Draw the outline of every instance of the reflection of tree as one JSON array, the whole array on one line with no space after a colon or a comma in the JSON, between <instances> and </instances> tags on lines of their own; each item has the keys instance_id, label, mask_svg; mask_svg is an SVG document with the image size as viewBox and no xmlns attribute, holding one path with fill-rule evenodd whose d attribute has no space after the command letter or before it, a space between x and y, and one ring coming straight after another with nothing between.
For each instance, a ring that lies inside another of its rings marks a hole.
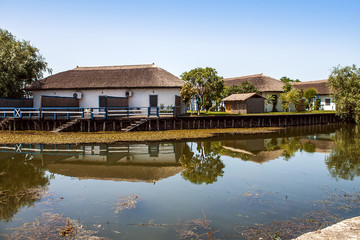
<instances>
[{"instance_id":1,"label":"reflection of tree","mask_svg":"<svg viewBox=\"0 0 360 240\"><path fill-rule=\"evenodd\" d=\"M28 164L24 160L24 154L20 154L15 157L9 157L8 159L0 161L0 173L1 171L0 180L0 220L9 221L18 211L20 209L26 206L29 207L33 205L35 201L40 198L40 190L49 184L49 177L45 175L44 170Z\"/></svg>"},{"instance_id":2,"label":"reflection of tree","mask_svg":"<svg viewBox=\"0 0 360 240\"><path fill-rule=\"evenodd\" d=\"M213 183L217 181L218 176L222 177L224 172L223 169L225 167L224 163L220 160L220 155L213 152L211 148L211 142L203 142L197 144L197 149L199 153L195 154L192 152L188 145L186 145L184 151L184 155L181 161L181 165L185 168L181 174L183 178L191 182L196 184L200 184L204 183L209 184Z\"/></svg>"},{"instance_id":3,"label":"reflection of tree","mask_svg":"<svg viewBox=\"0 0 360 240\"><path fill-rule=\"evenodd\" d=\"M289 138L285 137L287 138L283 138L281 143L280 145L280 149L282 149L282 155L286 161L293 157L298 150L302 151L302 145L300 141L300 138L295 137Z\"/></svg>"},{"instance_id":4,"label":"reflection of tree","mask_svg":"<svg viewBox=\"0 0 360 240\"><path fill-rule=\"evenodd\" d=\"M328 156L325 161L329 170L330 174L335 178L340 178L348 180L353 180L355 176L360 176L360 136L359 138L360 130L360 126L355 126L350 128L342 128L336 131L335 136L335 145L333 149Z\"/></svg>"}]
</instances>

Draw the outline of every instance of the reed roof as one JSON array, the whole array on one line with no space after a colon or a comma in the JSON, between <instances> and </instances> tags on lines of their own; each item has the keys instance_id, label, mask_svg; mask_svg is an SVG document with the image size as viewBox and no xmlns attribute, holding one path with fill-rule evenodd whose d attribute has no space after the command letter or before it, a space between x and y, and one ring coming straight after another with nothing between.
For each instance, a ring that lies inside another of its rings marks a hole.
<instances>
[{"instance_id":1,"label":"reed roof","mask_svg":"<svg viewBox=\"0 0 360 240\"><path fill-rule=\"evenodd\" d=\"M298 82L292 83L293 87L297 89L305 91L310 88L313 88L317 90L318 95L330 95L331 93L330 89L327 85L327 79L323 80L310 81L302 82Z\"/></svg>"},{"instance_id":2,"label":"reed roof","mask_svg":"<svg viewBox=\"0 0 360 240\"><path fill-rule=\"evenodd\" d=\"M270 77L262 74L254 74L256 75L251 75L239 77L229 78L225 78L224 81L225 86L229 87L235 85L240 87L241 83L246 81L252 84L257 88L259 92L281 92L283 91L282 87L284 86L284 83L279 80Z\"/></svg>"},{"instance_id":3,"label":"reed roof","mask_svg":"<svg viewBox=\"0 0 360 240\"><path fill-rule=\"evenodd\" d=\"M221 100L224 101L244 101L250 98L254 97L259 98L263 98L262 96L256 93L245 93L241 94L233 94Z\"/></svg>"},{"instance_id":4,"label":"reed roof","mask_svg":"<svg viewBox=\"0 0 360 240\"><path fill-rule=\"evenodd\" d=\"M135 65L115 66L93 67L77 67L71 70L52 75L37 82L26 88L28 90L39 90L72 89L107 89L130 88L181 88L183 84L183 81L174 75L159 67L153 64L146 65Z\"/></svg>"}]
</instances>

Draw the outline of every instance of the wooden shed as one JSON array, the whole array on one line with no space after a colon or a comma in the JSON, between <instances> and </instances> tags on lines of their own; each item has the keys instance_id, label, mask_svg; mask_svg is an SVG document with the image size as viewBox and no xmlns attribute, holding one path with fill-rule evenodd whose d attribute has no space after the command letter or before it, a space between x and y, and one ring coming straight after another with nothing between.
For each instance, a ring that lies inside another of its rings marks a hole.
<instances>
[{"instance_id":1,"label":"wooden shed","mask_svg":"<svg viewBox=\"0 0 360 240\"><path fill-rule=\"evenodd\" d=\"M226 112L238 114L236 113L263 113L264 111L265 98L260 95L256 93L245 93L243 94L233 94L227 97L222 100L225 104L225 106Z\"/></svg>"}]
</instances>

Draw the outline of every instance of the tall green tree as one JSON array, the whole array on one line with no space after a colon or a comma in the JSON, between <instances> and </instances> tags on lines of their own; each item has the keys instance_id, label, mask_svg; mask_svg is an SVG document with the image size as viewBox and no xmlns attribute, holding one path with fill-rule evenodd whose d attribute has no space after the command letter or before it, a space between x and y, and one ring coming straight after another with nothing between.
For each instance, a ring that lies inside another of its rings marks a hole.
<instances>
[{"instance_id":1,"label":"tall green tree","mask_svg":"<svg viewBox=\"0 0 360 240\"><path fill-rule=\"evenodd\" d=\"M234 85L229 87L225 87L224 92L224 97L225 97L229 96L233 94L250 93L258 92L258 90L253 84L246 81L243 81L240 86Z\"/></svg>"},{"instance_id":2,"label":"tall green tree","mask_svg":"<svg viewBox=\"0 0 360 240\"><path fill-rule=\"evenodd\" d=\"M292 87L291 83L296 82L300 82L300 80L298 79L291 79L285 76L281 78L280 77L280 81L284 83L283 90L285 92L289 92L292 88Z\"/></svg>"},{"instance_id":3,"label":"tall green tree","mask_svg":"<svg viewBox=\"0 0 360 240\"><path fill-rule=\"evenodd\" d=\"M37 48L31 45L29 41L21 40L17 40L16 37L6 30L0 28L0 97L15 98L20 98L25 95L24 88L29 85L42 78L43 78L45 72L51 73L52 69L48 68L48 64L39 52Z\"/></svg>"},{"instance_id":4,"label":"tall green tree","mask_svg":"<svg viewBox=\"0 0 360 240\"><path fill-rule=\"evenodd\" d=\"M223 77L218 76L217 71L213 68L207 67L205 68L197 68L193 69L188 72L184 72L181 76L182 80L185 82L184 87L188 84L191 85L194 91L192 97L197 97L197 106L198 116L200 113L201 108L208 110L211 106L211 101L215 101L220 102L222 94L224 88L224 84ZM181 96L184 98L184 95Z\"/></svg>"},{"instance_id":5,"label":"tall green tree","mask_svg":"<svg viewBox=\"0 0 360 240\"><path fill-rule=\"evenodd\" d=\"M290 110L290 104L293 104L295 109L297 109L301 102L301 99L303 95L301 91L297 89L293 88L292 88L287 92L283 92L285 93L280 94L280 100L282 101L282 105L283 111L287 111Z\"/></svg>"},{"instance_id":6,"label":"tall green tree","mask_svg":"<svg viewBox=\"0 0 360 240\"><path fill-rule=\"evenodd\" d=\"M343 67L339 66L333 68L327 83L331 90L333 94L333 98L339 115L344 119L354 121L360 123L360 68L357 68L355 65Z\"/></svg>"},{"instance_id":7,"label":"tall green tree","mask_svg":"<svg viewBox=\"0 0 360 240\"><path fill-rule=\"evenodd\" d=\"M315 97L317 94L317 90L314 88L310 88L308 89L304 92L304 96L306 100L307 99L309 106L310 110L312 106L312 101Z\"/></svg>"}]
</instances>

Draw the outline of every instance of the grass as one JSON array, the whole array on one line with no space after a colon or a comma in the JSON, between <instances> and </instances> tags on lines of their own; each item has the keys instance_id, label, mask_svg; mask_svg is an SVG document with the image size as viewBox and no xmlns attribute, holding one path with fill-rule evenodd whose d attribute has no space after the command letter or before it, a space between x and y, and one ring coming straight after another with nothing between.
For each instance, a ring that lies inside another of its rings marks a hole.
<instances>
[{"instance_id":1,"label":"grass","mask_svg":"<svg viewBox=\"0 0 360 240\"><path fill-rule=\"evenodd\" d=\"M0 144L17 144L21 143L26 144L68 144L91 143L103 143L126 142L136 142L167 141L210 138L219 134L253 134L272 133L276 132L280 128L230 128L226 129L209 129L187 130L152 131L136 132L130 132L126 133L120 132L104 132L88 133L78 132L56 133L41 131L0 131Z\"/></svg>"},{"instance_id":2,"label":"grass","mask_svg":"<svg viewBox=\"0 0 360 240\"><path fill-rule=\"evenodd\" d=\"M224 112L220 112L210 111L208 112L204 111L200 111L200 116L210 116L227 115L231 116L233 115L237 116L238 115L279 115L298 114L321 114L332 113L336 113L336 111L326 110L316 110L312 111L294 112L270 112L262 113L244 114L235 114ZM197 113L194 111L192 115L197 117ZM190 111L187 111L187 115L189 116L191 115Z\"/></svg>"}]
</instances>

